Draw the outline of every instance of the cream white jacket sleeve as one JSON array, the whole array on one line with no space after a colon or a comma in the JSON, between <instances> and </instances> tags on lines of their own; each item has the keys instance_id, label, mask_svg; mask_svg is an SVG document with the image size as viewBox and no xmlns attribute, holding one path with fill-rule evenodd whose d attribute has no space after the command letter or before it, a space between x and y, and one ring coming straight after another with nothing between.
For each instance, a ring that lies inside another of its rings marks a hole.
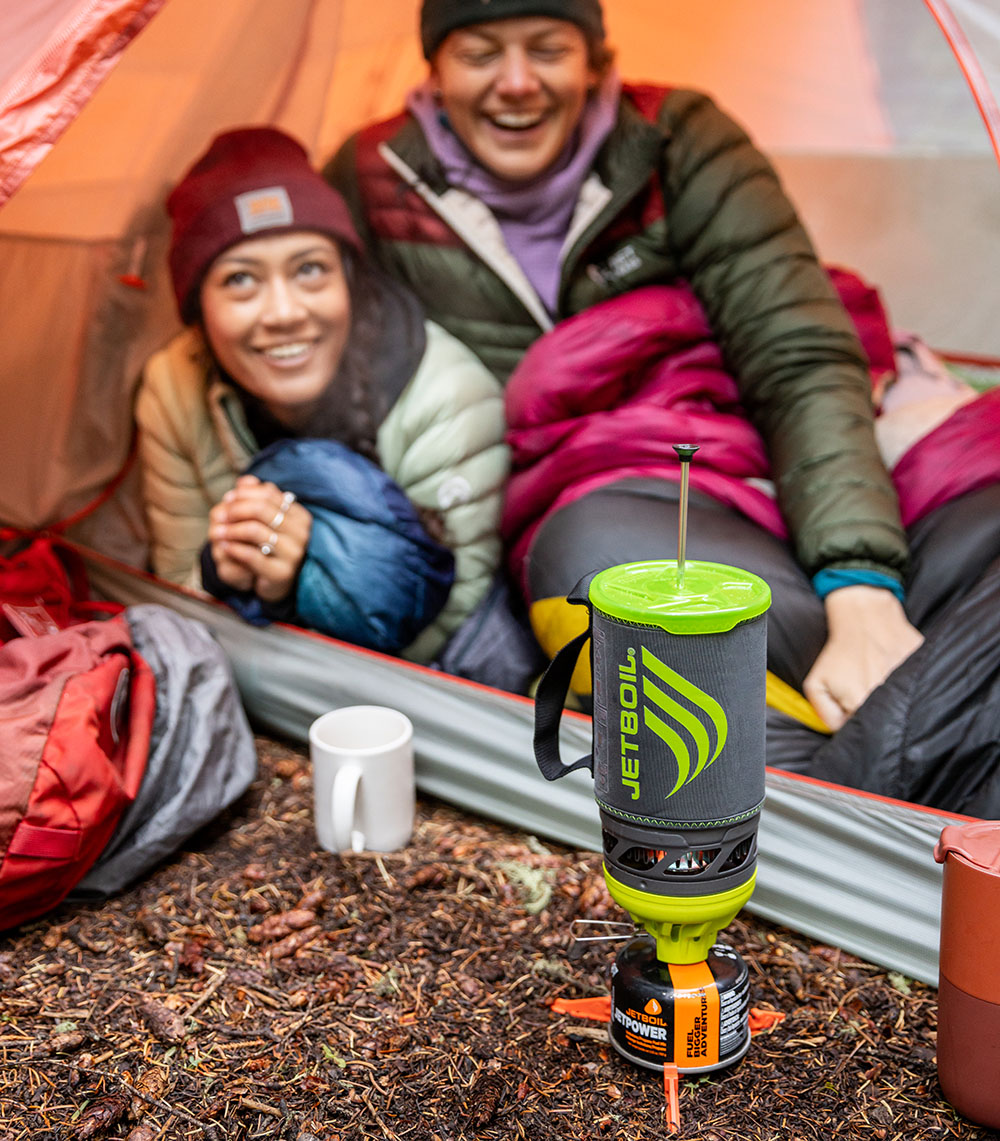
<instances>
[{"instance_id":1,"label":"cream white jacket sleeve","mask_svg":"<svg viewBox=\"0 0 1000 1141\"><path fill-rule=\"evenodd\" d=\"M499 526L502 498L509 469L501 385L473 353L439 326L427 321L427 347L419 368L379 428L377 444L383 467L416 505L439 511L446 528L446 541L455 554L455 581L445 607L433 624L403 653L412 660L430 662L485 596L501 561Z\"/></svg>"}]
</instances>

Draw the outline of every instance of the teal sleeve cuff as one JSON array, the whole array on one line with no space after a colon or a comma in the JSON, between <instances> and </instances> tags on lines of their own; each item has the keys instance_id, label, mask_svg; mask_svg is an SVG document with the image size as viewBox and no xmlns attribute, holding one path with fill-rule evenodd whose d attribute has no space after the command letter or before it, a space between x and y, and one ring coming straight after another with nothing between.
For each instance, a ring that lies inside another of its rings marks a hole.
<instances>
[{"instance_id":1,"label":"teal sleeve cuff","mask_svg":"<svg viewBox=\"0 0 1000 1141\"><path fill-rule=\"evenodd\" d=\"M868 585L890 590L902 603L904 596L903 588L899 582L890 576L879 572L856 569L842 569L836 570L826 569L813 576L812 584L818 596L823 600L832 592L840 588L857 585Z\"/></svg>"}]
</instances>

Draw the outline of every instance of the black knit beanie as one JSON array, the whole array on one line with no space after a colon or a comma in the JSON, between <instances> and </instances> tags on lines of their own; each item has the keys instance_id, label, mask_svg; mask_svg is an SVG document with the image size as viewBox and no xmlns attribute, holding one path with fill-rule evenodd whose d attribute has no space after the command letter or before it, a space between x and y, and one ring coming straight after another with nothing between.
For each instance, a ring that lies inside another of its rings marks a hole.
<instances>
[{"instance_id":1,"label":"black knit beanie","mask_svg":"<svg viewBox=\"0 0 1000 1141\"><path fill-rule=\"evenodd\" d=\"M605 34L600 0L424 0L421 13L420 31L424 55L429 61L446 37L453 31L469 25L511 18L535 16L564 20L576 24L591 38L603 41Z\"/></svg>"}]
</instances>

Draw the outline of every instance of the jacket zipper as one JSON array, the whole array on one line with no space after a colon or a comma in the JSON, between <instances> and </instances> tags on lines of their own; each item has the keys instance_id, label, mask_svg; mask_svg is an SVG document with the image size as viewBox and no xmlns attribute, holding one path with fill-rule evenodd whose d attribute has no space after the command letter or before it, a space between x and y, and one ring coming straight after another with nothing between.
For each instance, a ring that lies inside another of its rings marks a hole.
<instances>
[{"instance_id":1,"label":"jacket zipper","mask_svg":"<svg viewBox=\"0 0 1000 1141\"><path fill-rule=\"evenodd\" d=\"M498 259L496 252L489 244L483 242L476 231L440 196L435 193L386 143L379 144L379 153L392 168L477 255L504 283L523 305L538 325L546 332L554 328L554 322L534 288L509 251L503 260ZM498 225L487 207L483 204L482 208L493 221L502 247L506 251ZM461 194L465 192L452 190L450 194Z\"/></svg>"}]
</instances>

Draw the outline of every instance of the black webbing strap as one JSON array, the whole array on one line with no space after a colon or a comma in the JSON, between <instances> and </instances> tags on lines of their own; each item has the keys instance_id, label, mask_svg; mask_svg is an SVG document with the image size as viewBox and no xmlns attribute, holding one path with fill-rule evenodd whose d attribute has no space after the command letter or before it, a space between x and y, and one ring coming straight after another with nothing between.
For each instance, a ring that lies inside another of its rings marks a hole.
<instances>
[{"instance_id":1,"label":"black webbing strap","mask_svg":"<svg viewBox=\"0 0 1000 1141\"><path fill-rule=\"evenodd\" d=\"M577 769L586 768L593 772L593 757L591 753L568 765L562 764L559 748L559 727L572 676L581 650L590 637L589 623L588 628L561 648L553 658L540 681L535 695L535 722L533 744L536 761L543 776L549 781L553 781ZM591 573L584 577L567 596L567 603L587 605L590 581L595 576Z\"/></svg>"},{"instance_id":2,"label":"black webbing strap","mask_svg":"<svg viewBox=\"0 0 1000 1141\"><path fill-rule=\"evenodd\" d=\"M576 769L585 767L592 771L592 753L567 766L562 763L559 750L559 726L571 679L580 651L591 634L588 629L562 647L550 663L538 685L535 700L534 754L540 771L547 780L553 781Z\"/></svg>"}]
</instances>

